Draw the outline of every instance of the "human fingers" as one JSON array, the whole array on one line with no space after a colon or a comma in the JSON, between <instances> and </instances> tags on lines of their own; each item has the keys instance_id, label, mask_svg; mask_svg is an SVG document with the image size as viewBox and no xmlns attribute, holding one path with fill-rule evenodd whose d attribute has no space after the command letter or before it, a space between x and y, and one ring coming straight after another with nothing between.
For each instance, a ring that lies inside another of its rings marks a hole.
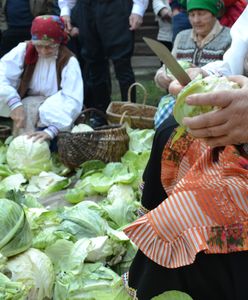
<instances>
[{"instance_id":1,"label":"human fingers","mask_svg":"<svg viewBox=\"0 0 248 300\"><path fill-rule=\"evenodd\" d=\"M189 105L195 105L199 106L206 105L220 107L225 107L229 105L238 94L239 96L239 90L221 90L223 91L208 92L210 93L195 94L189 95L186 99L186 103Z\"/></svg>"},{"instance_id":2,"label":"human fingers","mask_svg":"<svg viewBox=\"0 0 248 300\"><path fill-rule=\"evenodd\" d=\"M183 87L177 80L173 80L169 85L168 89L169 93L175 96L177 96L179 93L183 88Z\"/></svg>"},{"instance_id":3,"label":"human fingers","mask_svg":"<svg viewBox=\"0 0 248 300\"><path fill-rule=\"evenodd\" d=\"M228 121L229 117L228 111L223 110L221 109L217 109L219 110L214 110L207 113L202 114L192 117L185 117L183 120L183 124L191 130L194 130L206 128L210 128L215 126L219 126L226 123Z\"/></svg>"},{"instance_id":4,"label":"human fingers","mask_svg":"<svg viewBox=\"0 0 248 300\"><path fill-rule=\"evenodd\" d=\"M140 15L136 14L131 14L129 18L129 20L130 28L128 28L132 31L135 30L139 28L143 21L143 19Z\"/></svg>"},{"instance_id":5,"label":"human fingers","mask_svg":"<svg viewBox=\"0 0 248 300\"><path fill-rule=\"evenodd\" d=\"M70 32L72 28L70 16L69 15L65 15L63 16L62 17L62 18L64 22L65 26L65 30L68 32Z\"/></svg>"},{"instance_id":6,"label":"human fingers","mask_svg":"<svg viewBox=\"0 0 248 300\"><path fill-rule=\"evenodd\" d=\"M240 75L236 76L228 76L228 79L235 82L242 88L248 88L248 78L244 76Z\"/></svg>"},{"instance_id":7,"label":"human fingers","mask_svg":"<svg viewBox=\"0 0 248 300\"><path fill-rule=\"evenodd\" d=\"M159 86L164 89L168 89L168 87L172 81L171 77L167 76L167 75L163 73L161 74L157 77L157 81Z\"/></svg>"}]
</instances>

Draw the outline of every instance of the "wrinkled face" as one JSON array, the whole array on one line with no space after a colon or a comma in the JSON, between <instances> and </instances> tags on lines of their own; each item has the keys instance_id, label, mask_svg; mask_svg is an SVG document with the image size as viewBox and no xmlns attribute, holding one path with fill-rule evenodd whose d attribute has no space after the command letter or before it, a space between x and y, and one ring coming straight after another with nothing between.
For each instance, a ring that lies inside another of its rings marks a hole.
<instances>
[{"instance_id":1,"label":"wrinkled face","mask_svg":"<svg viewBox=\"0 0 248 300\"><path fill-rule=\"evenodd\" d=\"M209 11L207 10L193 10L188 13L189 16L189 20L195 33L200 36L203 37L207 36L212 29L216 21L216 17Z\"/></svg>"},{"instance_id":2,"label":"wrinkled face","mask_svg":"<svg viewBox=\"0 0 248 300\"><path fill-rule=\"evenodd\" d=\"M39 44L34 44L35 47L37 51L39 56L42 57L46 58L54 56L56 56L58 52L59 45L57 44L49 44L45 45Z\"/></svg>"}]
</instances>

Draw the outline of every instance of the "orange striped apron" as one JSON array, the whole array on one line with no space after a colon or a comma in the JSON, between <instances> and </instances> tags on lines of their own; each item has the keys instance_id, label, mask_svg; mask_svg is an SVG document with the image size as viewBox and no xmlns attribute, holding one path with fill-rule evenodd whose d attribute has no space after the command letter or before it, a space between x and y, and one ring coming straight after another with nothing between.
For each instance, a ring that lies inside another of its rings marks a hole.
<instances>
[{"instance_id":1,"label":"orange striped apron","mask_svg":"<svg viewBox=\"0 0 248 300\"><path fill-rule=\"evenodd\" d=\"M182 137L171 146L172 135L163 152L161 178L163 185L167 192L168 196L158 207L146 214L123 230L127 235L150 259L163 266L170 268L175 268L193 263L198 252L203 251L207 253L225 253L248 250L248 160L241 156L234 146L226 146L223 151L219 153L218 161L214 162L212 150L199 140L195 140L186 132Z\"/></svg>"}]
</instances>

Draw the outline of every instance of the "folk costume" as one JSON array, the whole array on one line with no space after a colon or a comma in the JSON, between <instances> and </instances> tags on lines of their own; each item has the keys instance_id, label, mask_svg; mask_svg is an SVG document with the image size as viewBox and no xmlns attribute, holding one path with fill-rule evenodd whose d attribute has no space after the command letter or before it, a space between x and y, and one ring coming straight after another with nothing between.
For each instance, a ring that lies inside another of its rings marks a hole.
<instances>
[{"instance_id":1,"label":"folk costume","mask_svg":"<svg viewBox=\"0 0 248 300\"><path fill-rule=\"evenodd\" d=\"M1 59L0 68L0 96L1 116L9 117L10 111L23 104L27 118L26 127L21 133L34 130L38 128L43 128L53 139L59 131L69 129L81 111L83 103L83 85L80 68L78 62L74 56L64 45L67 41L67 36L64 31L64 25L59 16L41 16L34 19L31 30L32 38L32 42L22 43L8 53ZM43 45L59 45L58 50L56 55L51 57L39 57L34 45L36 43Z\"/></svg>"},{"instance_id":2,"label":"folk costume","mask_svg":"<svg viewBox=\"0 0 248 300\"><path fill-rule=\"evenodd\" d=\"M127 235L140 249L133 262L128 277L128 285L134 296L140 300L149 299L167 290L180 290L187 293L194 299L205 300L209 299L246 300L248 288L244 279L248 265L248 237L247 233L248 215L248 156L244 156L235 146L226 146L219 154L218 161L214 161L211 149L199 140L193 138L187 133L181 138L172 145L171 143L172 135L163 152L161 166L161 179L162 185L167 194L165 200L151 211L146 210L144 215L124 230ZM151 193L146 201L151 205L158 202ZM158 190L159 183L155 184L153 190ZM163 195L161 190L160 195L161 199ZM153 176L150 168L150 176Z\"/></svg>"},{"instance_id":3,"label":"folk costume","mask_svg":"<svg viewBox=\"0 0 248 300\"><path fill-rule=\"evenodd\" d=\"M164 124L159 127L155 136L151 157L144 174L144 188L142 198L143 210L143 216L125 229L126 234L138 245L139 249L128 273L122 276L133 299L147 300L168 290L179 290L189 294L195 300L246 300L248 292L247 280L248 256L247 248L248 194L248 157L241 147L232 145L224 147L218 153L218 160L214 159L213 151L201 141L197 140L186 134L172 145L170 139L163 151L161 162L155 160L157 150L158 154L158 160L161 156L161 147L165 145L166 139L161 139L166 129L162 130ZM219 66L229 74L234 71L243 72L246 50L236 45L245 47L248 36L246 31L248 9L247 8L234 26L232 32L238 32L223 62L213 63L211 67L206 65L206 70L217 72ZM234 60L238 56L232 56L236 48L242 54L235 66ZM156 177L154 172L160 172Z\"/></svg>"}]
</instances>

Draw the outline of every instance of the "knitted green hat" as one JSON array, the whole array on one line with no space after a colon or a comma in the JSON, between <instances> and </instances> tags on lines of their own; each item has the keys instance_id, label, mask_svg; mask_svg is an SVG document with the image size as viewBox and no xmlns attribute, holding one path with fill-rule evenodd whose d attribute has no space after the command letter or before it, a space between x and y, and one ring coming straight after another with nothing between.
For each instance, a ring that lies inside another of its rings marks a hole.
<instances>
[{"instance_id":1,"label":"knitted green hat","mask_svg":"<svg viewBox=\"0 0 248 300\"><path fill-rule=\"evenodd\" d=\"M222 8L224 7L224 4L222 0L188 0L187 3L187 10L188 12L195 9L201 9L210 11L214 16L217 16Z\"/></svg>"}]
</instances>

